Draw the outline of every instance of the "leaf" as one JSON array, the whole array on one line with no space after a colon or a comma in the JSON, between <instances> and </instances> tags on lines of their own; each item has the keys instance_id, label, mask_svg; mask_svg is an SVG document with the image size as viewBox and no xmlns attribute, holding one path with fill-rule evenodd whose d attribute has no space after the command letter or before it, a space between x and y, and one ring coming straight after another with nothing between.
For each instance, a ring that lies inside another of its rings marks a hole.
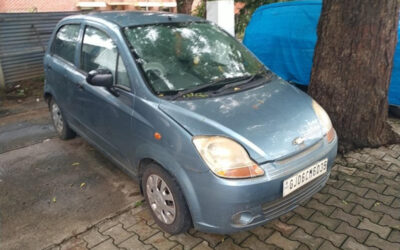
<instances>
[{"instance_id":1,"label":"leaf","mask_svg":"<svg viewBox=\"0 0 400 250\"><path fill-rule=\"evenodd\" d=\"M141 206L142 205L142 201L137 201L134 206L136 208Z\"/></svg>"},{"instance_id":2,"label":"leaf","mask_svg":"<svg viewBox=\"0 0 400 250\"><path fill-rule=\"evenodd\" d=\"M380 204L381 203L377 202L373 205L376 206L380 206Z\"/></svg>"},{"instance_id":3,"label":"leaf","mask_svg":"<svg viewBox=\"0 0 400 250\"><path fill-rule=\"evenodd\" d=\"M87 183L83 182L80 184L80 188L82 188L86 186L86 184Z\"/></svg>"},{"instance_id":4,"label":"leaf","mask_svg":"<svg viewBox=\"0 0 400 250\"><path fill-rule=\"evenodd\" d=\"M56 203L56 197L53 197L52 200L53 203Z\"/></svg>"},{"instance_id":5,"label":"leaf","mask_svg":"<svg viewBox=\"0 0 400 250\"><path fill-rule=\"evenodd\" d=\"M81 164L79 162L75 162L70 165L75 166L77 166Z\"/></svg>"},{"instance_id":6,"label":"leaf","mask_svg":"<svg viewBox=\"0 0 400 250\"><path fill-rule=\"evenodd\" d=\"M342 203L346 205L348 204L347 201L343 200L342 199Z\"/></svg>"}]
</instances>

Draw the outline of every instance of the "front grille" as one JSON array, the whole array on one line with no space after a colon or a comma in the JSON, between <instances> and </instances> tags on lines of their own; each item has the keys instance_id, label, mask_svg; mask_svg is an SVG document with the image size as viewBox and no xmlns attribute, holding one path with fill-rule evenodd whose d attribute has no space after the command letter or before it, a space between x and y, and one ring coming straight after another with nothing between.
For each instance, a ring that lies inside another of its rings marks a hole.
<instances>
[{"instance_id":1,"label":"front grille","mask_svg":"<svg viewBox=\"0 0 400 250\"><path fill-rule=\"evenodd\" d=\"M299 170L292 167L299 164L294 164L299 161L300 161L305 158L313 152L317 151L318 150L323 146L323 142L322 141L318 141L318 142L298 153L294 155L284 158L275 161L266 165L265 170L268 175L271 179L279 178L281 176L285 176L289 174L294 171L296 172Z\"/></svg>"},{"instance_id":2,"label":"front grille","mask_svg":"<svg viewBox=\"0 0 400 250\"><path fill-rule=\"evenodd\" d=\"M271 220L291 210L297 206L303 201L306 200L321 189L329 178L329 172L314 180L310 183L291 194L285 197L283 197L278 200L264 204L262 207L262 210L266 220Z\"/></svg>"}]
</instances>

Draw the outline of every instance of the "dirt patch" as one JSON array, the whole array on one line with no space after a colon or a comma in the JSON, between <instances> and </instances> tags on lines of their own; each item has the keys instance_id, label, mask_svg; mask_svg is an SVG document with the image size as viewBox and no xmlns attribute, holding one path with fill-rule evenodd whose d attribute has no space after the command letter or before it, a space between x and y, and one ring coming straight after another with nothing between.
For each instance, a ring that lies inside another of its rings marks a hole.
<instances>
[{"instance_id":1,"label":"dirt patch","mask_svg":"<svg viewBox=\"0 0 400 250\"><path fill-rule=\"evenodd\" d=\"M7 106L15 104L21 104L26 102L30 102L37 101L37 102L42 101L43 97L44 75L40 77L34 78L27 80L21 81L11 85L7 85L5 91L5 95L3 99L0 103L1 106ZM1 116L1 111L0 114Z\"/></svg>"}]
</instances>

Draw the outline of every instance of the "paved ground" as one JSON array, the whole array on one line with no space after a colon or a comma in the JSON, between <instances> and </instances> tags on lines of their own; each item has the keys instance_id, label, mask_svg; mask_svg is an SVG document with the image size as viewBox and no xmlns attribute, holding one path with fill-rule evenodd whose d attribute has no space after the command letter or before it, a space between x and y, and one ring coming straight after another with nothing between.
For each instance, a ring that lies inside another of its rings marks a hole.
<instances>
[{"instance_id":1,"label":"paved ground","mask_svg":"<svg viewBox=\"0 0 400 250\"><path fill-rule=\"evenodd\" d=\"M172 236L162 232L153 221L144 203L137 202L143 198L138 194L138 186L125 175L116 169L105 159L80 138L67 142L62 142L57 139L41 141L41 139L54 136L52 129L46 125L49 121L38 103L37 114L20 126L15 125L26 115L12 111L11 115L0 117L0 203L0 249L7 249L125 249L285 249L400 249L400 145L355 151L338 158L326 187L311 199L292 212L263 226L258 227L250 231L229 235L217 235L202 233L192 229L186 234ZM27 134L24 138L13 140L4 134L6 127L8 132L20 128ZM47 131L38 137L35 129L29 130L35 124ZM400 131L400 120L392 120L393 125ZM13 141L5 146L4 141Z\"/></svg>"}]
</instances>

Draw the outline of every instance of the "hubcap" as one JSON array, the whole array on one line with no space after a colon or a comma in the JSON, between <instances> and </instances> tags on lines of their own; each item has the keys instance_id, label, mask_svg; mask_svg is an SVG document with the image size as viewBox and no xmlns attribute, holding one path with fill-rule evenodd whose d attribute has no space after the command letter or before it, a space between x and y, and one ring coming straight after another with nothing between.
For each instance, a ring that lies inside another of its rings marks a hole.
<instances>
[{"instance_id":1,"label":"hubcap","mask_svg":"<svg viewBox=\"0 0 400 250\"><path fill-rule=\"evenodd\" d=\"M164 180L158 175L153 174L148 177L146 184L146 191L150 206L153 211L157 217L160 221L166 224L171 224L175 221L176 211L175 202L169 188Z\"/></svg>"},{"instance_id":2,"label":"hubcap","mask_svg":"<svg viewBox=\"0 0 400 250\"><path fill-rule=\"evenodd\" d=\"M54 125L57 131L57 132L61 134L63 129L63 120L61 112L57 104L55 103L53 103L52 106L52 117Z\"/></svg>"}]
</instances>

